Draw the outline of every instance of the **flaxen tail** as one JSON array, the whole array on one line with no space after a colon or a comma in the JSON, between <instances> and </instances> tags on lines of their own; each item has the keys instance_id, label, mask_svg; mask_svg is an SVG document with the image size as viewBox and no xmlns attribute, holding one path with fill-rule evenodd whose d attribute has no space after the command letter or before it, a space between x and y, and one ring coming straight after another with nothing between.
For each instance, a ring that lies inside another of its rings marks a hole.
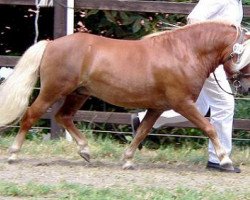
<instances>
[{"instance_id":1,"label":"flaxen tail","mask_svg":"<svg viewBox=\"0 0 250 200\"><path fill-rule=\"evenodd\" d=\"M38 78L38 74L39 68L45 48L46 48L48 41L43 40L39 42L28 48L19 61L15 67L13 72L0 86L0 127L11 123L15 121L20 119L26 110L28 106L30 96Z\"/></svg>"}]
</instances>

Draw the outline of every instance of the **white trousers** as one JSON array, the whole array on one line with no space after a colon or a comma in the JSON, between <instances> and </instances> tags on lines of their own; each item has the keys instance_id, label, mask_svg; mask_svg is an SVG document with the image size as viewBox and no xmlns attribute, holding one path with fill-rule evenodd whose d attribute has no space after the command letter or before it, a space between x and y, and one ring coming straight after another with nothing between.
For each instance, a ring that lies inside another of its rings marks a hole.
<instances>
[{"instance_id":1,"label":"white trousers","mask_svg":"<svg viewBox=\"0 0 250 200\"><path fill-rule=\"evenodd\" d=\"M226 93L219 87L214 77L212 73L206 80L198 98L196 102L197 107L201 114L206 115L210 107L210 115L211 123L215 128L217 132L218 137L222 144L228 155L230 155L232 148L232 130L234 110L234 97ZM187 119L172 110L168 111L165 111L161 116L155 123L154 128L159 128L167 123L180 122L187 121ZM219 83L223 89L229 92L232 92L225 73L223 66L219 66L215 71L215 73ZM219 160L216 154L213 145L209 139L209 146L208 150L209 154L209 162L219 163ZM146 112L142 112L138 115L141 121L144 116Z\"/></svg>"}]
</instances>

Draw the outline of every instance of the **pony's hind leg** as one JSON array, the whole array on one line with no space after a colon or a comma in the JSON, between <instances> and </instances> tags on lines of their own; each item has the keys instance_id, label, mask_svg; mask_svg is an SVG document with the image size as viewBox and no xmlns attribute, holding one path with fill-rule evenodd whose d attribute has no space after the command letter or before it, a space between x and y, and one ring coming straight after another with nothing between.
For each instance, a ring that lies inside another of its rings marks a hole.
<instances>
[{"instance_id":1,"label":"pony's hind leg","mask_svg":"<svg viewBox=\"0 0 250 200\"><path fill-rule=\"evenodd\" d=\"M86 137L77 129L73 121L73 117L75 113L79 110L88 98L90 96L78 93L75 91L66 97L65 101L61 108L59 110L55 117L57 122L65 128L71 135L75 140L78 146L79 150L78 152L80 156L84 158L85 160L89 162L90 158L90 156L88 144Z\"/></svg>"},{"instance_id":2,"label":"pony's hind leg","mask_svg":"<svg viewBox=\"0 0 250 200\"><path fill-rule=\"evenodd\" d=\"M11 147L9 149L10 157L8 158L8 162L11 163L15 162L18 159L17 154L20 150L24 141L25 137L25 136L28 131L32 126L47 110L51 104L47 102L42 101L41 98L38 97L35 101L27 110L22 118L20 122L20 128Z\"/></svg>"},{"instance_id":3,"label":"pony's hind leg","mask_svg":"<svg viewBox=\"0 0 250 200\"><path fill-rule=\"evenodd\" d=\"M134 169L134 165L132 159L133 161L134 154L139 145L146 137L150 131L156 121L160 116L162 113L162 111L158 110L148 109L146 114L144 118L140 124L136 132L136 134L134 138L129 146L126 150L123 156L123 161L124 159L125 163L123 166L123 169Z\"/></svg>"}]
</instances>

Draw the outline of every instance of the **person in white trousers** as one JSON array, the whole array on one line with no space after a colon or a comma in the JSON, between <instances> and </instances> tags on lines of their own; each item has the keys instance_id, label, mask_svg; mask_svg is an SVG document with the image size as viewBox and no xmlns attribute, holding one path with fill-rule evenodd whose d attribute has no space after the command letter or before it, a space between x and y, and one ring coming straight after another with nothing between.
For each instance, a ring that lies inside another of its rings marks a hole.
<instances>
[{"instance_id":1,"label":"person in white trousers","mask_svg":"<svg viewBox=\"0 0 250 200\"><path fill-rule=\"evenodd\" d=\"M232 95L228 94L221 89L216 82L213 73L207 79L197 100L196 104L200 112L205 116L208 111L210 107L210 116L211 122L214 126L217 132L219 138L228 155L230 155L232 148L232 129L234 110L234 98ZM189 15L187 16L188 23L194 23L203 21L208 20L214 20L227 21L236 25L240 25L243 17L243 13L242 4L241 0L200 0ZM209 141L209 148L208 146L209 157L207 165L207 169L212 169L220 171L224 171L240 173L242 171L236 167L230 171L222 168L219 164L219 160L212 145L211 141ZM167 122L177 122L186 121L186 119L178 114L172 110L170 111L165 111L159 119L155 122L154 128L158 128L162 126ZM232 92L222 65L215 70L215 74L218 81L222 88L229 92ZM145 112L143 112L139 114L139 118L141 122ZM134 124L134 130L138 124Z\"/></svg>"}]
</instances>

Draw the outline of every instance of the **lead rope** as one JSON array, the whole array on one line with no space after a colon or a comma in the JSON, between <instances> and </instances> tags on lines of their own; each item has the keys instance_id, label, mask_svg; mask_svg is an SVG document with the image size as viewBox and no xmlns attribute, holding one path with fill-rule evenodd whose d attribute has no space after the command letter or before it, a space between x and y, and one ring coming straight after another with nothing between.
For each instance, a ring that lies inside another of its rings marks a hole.
<instances>
[{"instance_id":1,"label":"lead rope","mask_svg":"<svg viewBox=\"0 0 250 200\"><path fill-rule=\"evenodd\" d=\"M220 85L218 80L214 72L213 73L214 77L216 82L220 88L221 90L230 95L237 96L238 96L238 89L241 85L239 81L237 80L236 79L233 83L233 85L235 89L235 93L229 92L227 91Z\"/></svg>"}]
</instances>

